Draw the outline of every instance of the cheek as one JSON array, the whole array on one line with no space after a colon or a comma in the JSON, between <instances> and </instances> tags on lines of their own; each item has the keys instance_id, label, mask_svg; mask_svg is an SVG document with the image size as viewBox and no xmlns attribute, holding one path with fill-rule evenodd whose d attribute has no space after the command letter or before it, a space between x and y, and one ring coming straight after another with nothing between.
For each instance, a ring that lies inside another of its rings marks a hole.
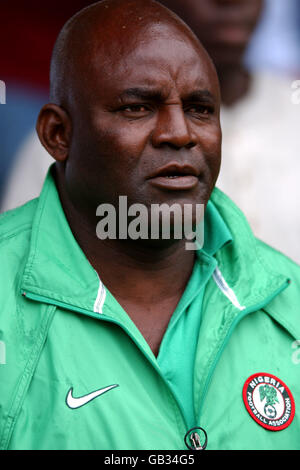
<instances>
[{"instance_id":1,"label":"cheek","mask_svg":"<svg viewBox=\"0 0 300 470\"><path fill-rule=\"evenodd\" d=\"M121 174L125 171L133 171L138 164L148 140L148 135L147 130L133 122L132 123L123 121L118 119L115 119L107 123L102 123L101 127L98 123L95 123L95 130L93 133L95 137L94 142L95 149L97 149L97 157L104 167L108 165L108 169L113 169L115 173Z\"/></svg>"},{"instance_id":2,"label":"cheek","mask_svg":"<svg viewBox=\"0 0 300 470\"><path fill-rule=\"evenodd\" d=\"M145 132L128 123L116 125L116 123L98 119L99 120L86 127L80 138L73 142L73 153L68 166L68 174L72 176L73 187L78 189L81 188L81 193L85 192L86 196L92 201L96 201L98 206L99 201L114 203L118 195L127 195L139 188L141 183L140 170L141 155L147 142L147 137L145 137Z\"/></svg>"},{"instance_id":3,"label":"cheek","mask_svg":"<svg viewBox=\"0 0 300 470\"><path fill-rule=\"evenodd\" d=\"M201 144L207 165L212 172L218 172L220 167L221 159L221 155L222 133L219 125L214 126L210 126L206 128L201 136Z\"/></svg>"}]
</instances>

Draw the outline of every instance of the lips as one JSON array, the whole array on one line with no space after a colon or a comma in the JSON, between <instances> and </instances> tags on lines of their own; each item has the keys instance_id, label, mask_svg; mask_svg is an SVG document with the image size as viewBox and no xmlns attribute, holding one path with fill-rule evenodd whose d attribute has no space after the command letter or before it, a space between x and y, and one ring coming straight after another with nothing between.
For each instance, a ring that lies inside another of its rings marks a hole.
<instances>
[{"instance_id":1,"label":"lips","mask_svg":"<svg viewBox=\"0 0 300 470\"><path fill-rule=\"evenodd\" d=\"M189 176L193 176L198 177L200 173L194 166L190 165L182 165L178 163L169 163L169 164L157 170L152 174L150 175L149 179L155 178L158 177L174 177Z\"/></svg>"},{"instance_id":2,"label":"lips","mask_svg":"<svg viewBox=\"0 0 300 470\"><path fill-rule=\"evenodd\" d=\"M151 184L162 189L173 190L187 190L192 189L198 184L200 172L194 166L190 165L184 165L177 163L171 163L154 172L148 179Z\"/></svg>"}]
</instances>

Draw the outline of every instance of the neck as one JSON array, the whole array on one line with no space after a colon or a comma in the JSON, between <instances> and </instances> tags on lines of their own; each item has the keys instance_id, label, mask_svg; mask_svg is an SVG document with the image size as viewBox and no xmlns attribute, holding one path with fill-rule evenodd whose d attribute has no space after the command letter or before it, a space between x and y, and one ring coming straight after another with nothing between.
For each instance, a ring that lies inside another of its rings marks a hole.
<instances>
[{"instance_id":1,"label":"neck","mask_svg":"<svg viewBox=\"0 0 300 470\"><path fill-rule=\"evenodd\" d=\"M218 69L218 73L220 81L222 100L223 103L228 106L233 106L237 102L247 95L251 84L251 76L247 69L241 64L234 64L236 65L223 66Z\"/></svg>"}]
</instances>

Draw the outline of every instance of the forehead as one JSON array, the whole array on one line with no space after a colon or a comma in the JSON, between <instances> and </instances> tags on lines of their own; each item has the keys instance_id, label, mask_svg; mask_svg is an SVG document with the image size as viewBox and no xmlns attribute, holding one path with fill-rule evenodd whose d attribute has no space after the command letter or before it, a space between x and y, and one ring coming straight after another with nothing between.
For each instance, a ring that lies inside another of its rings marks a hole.
<instances>
[{"instance_id":1,"label":"forehead","mask_svg":"<svg viewBox=\"0 0 300 470\"><path fill-rule=\"evenodd\" d=\"M113 44L105 50L98 51L93 61L93 69L92 73L95 85L107 93L121 93L124 89L141 86L145 86L161 88L167 93L172 87L176 87L182 93L189 93L194 89L205 88L217 97L219 92L218 79L213 65L206 52L197 40L174 30L160 30L156 28L149 32L145 32L121 47L117 44Z\"/></svg>"}]
</instances>

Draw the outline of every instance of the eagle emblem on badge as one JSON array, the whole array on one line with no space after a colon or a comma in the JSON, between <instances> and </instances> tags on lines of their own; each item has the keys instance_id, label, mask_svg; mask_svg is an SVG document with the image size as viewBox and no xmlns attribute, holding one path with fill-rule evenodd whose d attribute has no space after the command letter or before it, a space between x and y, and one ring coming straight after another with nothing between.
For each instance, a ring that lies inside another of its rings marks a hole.
<instances>
[{"instance_id":1,"label":"eagle emblem on badge","mask_svg":"<svg viewBox=\"0 0 300 470\"><path fill-rule=\"evenodd\" d=\"M247 410L250 415L258 424L267 429L273 431L279 431L284 429L290 425L295 415L295 403L291 392L284 382L274 375L267 373L256 373L249 377L246 381L243 388L243 399Z\"/></svg>"},{"instance_id":2,"label":"eagle emblem on badge","mask_svg":"<svg viewBox=\"0 0 300 470\"><path fill-rule=\"evenodd\" d=\"M266 384L259 387L260 399L262 401L266 398L266 402L264 406L264 410L266 415L271 419L277 418L276 417L277 413L276 409L274 405L279 402L278 398L277 397L277 392L275 388L271 386Z\"/></svg>"}]
</instances>

